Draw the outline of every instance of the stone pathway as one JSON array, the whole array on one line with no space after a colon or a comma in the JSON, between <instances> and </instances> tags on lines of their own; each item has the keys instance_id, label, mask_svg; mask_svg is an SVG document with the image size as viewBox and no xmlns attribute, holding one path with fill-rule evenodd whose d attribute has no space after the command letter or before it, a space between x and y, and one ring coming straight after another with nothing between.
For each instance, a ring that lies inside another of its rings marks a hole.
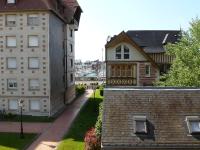
<instances>
[{"instance_id":1,"label":"stone pathway","mask_svg":"<svg viewBox=\"0 0 200 150\"><path fill-rule=\"evenodd\" d=\"M79 112L81 108L86 102L91 95L93 91L91 90L87 90L85 94L77 99L75 102L70 105L68 105L63 113L62 113L60 117L56 119L53 123L46 127L45 130L41 129L42 132L38 139L32 143L28 149L29 150L51 150L56 148L63 137L69 129L73 121Z\"/></svg>"}]
</instances>

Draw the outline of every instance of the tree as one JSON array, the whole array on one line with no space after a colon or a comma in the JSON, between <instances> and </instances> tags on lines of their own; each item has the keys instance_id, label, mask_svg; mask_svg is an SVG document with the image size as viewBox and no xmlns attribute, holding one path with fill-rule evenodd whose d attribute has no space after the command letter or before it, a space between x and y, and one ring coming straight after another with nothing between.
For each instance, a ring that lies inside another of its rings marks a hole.
<instances>
[{"instance_id":1,"label":"tree","mask_svg":"<svg viewBox=\"0 0 200 150\"><path fill-rule=\"evenodd\" d=\"M170 69L168 73L162 77L163 81L160 81L156 84L163 86L179 86L186 87L190 86L195 87L200 87L200 19L196 18L195 20L194 18L190 24L190 27L188 31L182 33L181 39L177 43L173 44L167 44L166 46L167 54L176 56L175 57L175 58Z\"/></svg>"}]
</instances>

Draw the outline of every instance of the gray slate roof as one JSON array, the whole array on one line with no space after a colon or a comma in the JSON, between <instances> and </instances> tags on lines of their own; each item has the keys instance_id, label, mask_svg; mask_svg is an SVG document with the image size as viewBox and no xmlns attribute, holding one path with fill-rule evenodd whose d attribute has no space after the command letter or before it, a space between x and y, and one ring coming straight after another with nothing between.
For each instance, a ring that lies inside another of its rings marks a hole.
<instances>
[{"instance_id":1,"label":"gray slate roof","mask_svg":"<svg viewBox=\"0 0 200 150\"><path fill-rule=\"evenodd\" d=\"M158 53L165 52L164 47L165 44L168 43L173 43L177 42L180 37L180 31L178 30L131 30L126 32L127 35L132 38L132 40L138 44L141 48L143 48L146 53Z\"/></svg>"}]
</instances>

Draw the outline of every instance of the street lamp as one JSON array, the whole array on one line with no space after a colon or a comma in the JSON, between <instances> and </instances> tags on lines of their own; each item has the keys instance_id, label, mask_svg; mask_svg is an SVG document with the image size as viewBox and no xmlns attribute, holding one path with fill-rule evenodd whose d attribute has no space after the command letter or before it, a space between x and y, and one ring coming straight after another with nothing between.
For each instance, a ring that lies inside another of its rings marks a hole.
<instances>
[{"instance_id":1,"label":"street lamp","mask_svg":"<svg viewBox=\"0 0 200 150\"><path fill-rule=\"evenodd\" d=\"M23 128L22 115L23 101L22 99L19 99L18 103L20 108L20 120L21 124L20 129L20 138L23 139L24 137Z\"/></svg>"}]
</instances>

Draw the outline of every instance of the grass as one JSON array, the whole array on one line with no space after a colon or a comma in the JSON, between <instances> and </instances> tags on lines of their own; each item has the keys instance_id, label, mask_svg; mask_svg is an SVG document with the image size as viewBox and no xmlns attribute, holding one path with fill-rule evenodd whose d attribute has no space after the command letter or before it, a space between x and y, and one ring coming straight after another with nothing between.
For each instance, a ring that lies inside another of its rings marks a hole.
<instances>
[{"instance_id":1,"label":"grass","mask_svg":"<svg viewBox=\"0 0 200 150\"><path fill-rule=\"evenodd\" d=\"M94 95L91 96L86 104L81 110L71 127L69 131L62 141L58 147L58 150L83 150L84 148L84 138L85 134L90 128L94 127L98 116L99 110L99 105L102 101L103 99L104 98L100 96L100 94L99 90L96 90L95 99L95 100L93 99Z\"/></svg>"},{"instance_id":2,"label":"grass","mask_svg":"<svg viewBox=\"0 0 200 150\"><path fill-rule=\"evenodd\" d=\"M54 117L40 116L36 116L24 115L23 118L23 122L52 122L56 119ZM11 114L13 115L7 115L0 120L3 121L7 121L16 122L20 122L20 117L21 116L17 115Z\"/></svg>"},{"instance_id":3,"label":"grass","mask_svg":"<svg viewBox=\"0 0 200 150\"><path fill-rule=\"evenodd\" d=\"M36 136L36 134L24 134L25 138L24 139L20 139L20 134L18 133L0 133L0 150L22 150L26 148L29 144L31 144Z\"/></svg>"}]
</instances>

